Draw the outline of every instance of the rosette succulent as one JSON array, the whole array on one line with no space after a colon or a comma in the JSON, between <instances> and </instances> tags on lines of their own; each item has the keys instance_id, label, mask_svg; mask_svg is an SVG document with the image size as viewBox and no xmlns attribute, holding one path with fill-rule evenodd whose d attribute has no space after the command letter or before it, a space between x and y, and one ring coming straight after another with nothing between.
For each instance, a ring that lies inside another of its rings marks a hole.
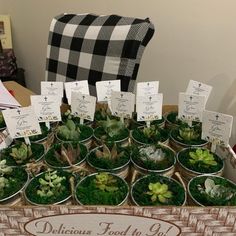
<instances>
[{"instance_id":1,"label":"rosette succulent","mask_svg":"<svg viewBox=\"0 0 236 236\"><path fill-rule=\"evenodd\" d=\"M195 150L197 151L191 152L189 152L189 156L190 156L189 162L193 165L194 165L200 162L204 165L209 166L216 166L217 164L217 163L214 158L214 155L207 149L201 149L199 148Z\"/></svg>"},{"instance_id":2,"label":"rosette succulent","mask_svg":"<svg viewBox=\"0 0 236 236\"><path fill-rule=\"evenodd\" d=\"M19 147L13 147L11 150L10 156L12 156L17 164L21 164L31 156L32 154L31 146L26 144L23 141Z\"/></svg>"}]
</instances>

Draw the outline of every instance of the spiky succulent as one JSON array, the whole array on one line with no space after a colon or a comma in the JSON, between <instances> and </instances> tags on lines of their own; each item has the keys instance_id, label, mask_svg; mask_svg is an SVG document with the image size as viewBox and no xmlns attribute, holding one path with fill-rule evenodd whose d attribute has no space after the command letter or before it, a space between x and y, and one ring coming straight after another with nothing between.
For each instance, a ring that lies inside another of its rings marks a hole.
<instances>
[{"instance_id":1,"label":"spiky succulent","mask_svg":"<svg viewBox=\"0 0 236 236\"><path fill-rule=\"evenodd\" d=\"M108 192L114 192L118 190L118 187L116 186L117 182L116 178L112 175L108 173L103 172L98 174L97 174L95 179L94 180L96 187L100 190Z\"/></svg>"},{"instance_id":2,"label":"spiky succulent","mask_svg":"<svg viewBox=\"0 0 236 236\"><path fill-rule=\"evenodd\" d=\"M159 201L161 203L166 203L168 200L169 199L173 197L173 196L172 192L168 190L168 185L164 184L159 183L161 182L158 182L154 183L149 183L148 187L149 189L149 191L145 193L151 196L151 200L152 202L156 202Z\"/></svg>"},{"instance_id":3,"label":"spiky succulent","mask_svg":"<svg viewBox=\"0 0 236 236\"><path fill-rule=\"evenodd\" d=\"M111 159L112 160L117 159L123 156L124 155L124 151L122 151L119 153L118 154L117 147L116 143L115 142L110 152L110 149L104 144L103 143L102 150L101 149L97 149L95 153L97 158Z\"/></svg>"},{"instance_id":4,"label":"spiky succulent","mask_svg":"<svg viewBox=\"0 0 236 236\"><path fill-rule=\"evenodd\" d=\"M217 164L217 163L214 158L214 155L207 149L201 149L199 148L195 150L197 151L191 152L189 152L189 156L190 156L189 162L193 165L194 165L201 162L202 163L207 166L216 166Z\"/></svg>"},{"instance_id":5,"label":"spiky succulent","mask_svg":"<svg viewBox=\"0 0 236 236\"><path fill-rule=\"evenodd\" d=\"M10 156L12 156L17 164L21 164L26 160L32 156L32 152L31 147L32 146L25 144L23 141L20 146L17 148L18 147L13 147L11 150Z\"/></svg>"}]
</instances>

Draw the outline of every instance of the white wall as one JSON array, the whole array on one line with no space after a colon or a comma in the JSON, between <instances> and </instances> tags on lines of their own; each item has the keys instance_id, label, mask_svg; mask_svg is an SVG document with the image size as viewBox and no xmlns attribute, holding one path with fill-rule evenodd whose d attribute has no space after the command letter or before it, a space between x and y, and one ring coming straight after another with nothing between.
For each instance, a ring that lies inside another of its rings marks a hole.
<instances>
[{"instance_id":1,"label":"white wall","mask_svg":"<svg viewBox=\"0 0 236 236\"><path fill-rule=\"evenodd\" d=\"M214 87L206 108L233 115L235 119L231 142L231 144L236 143L236 65L236 0L129 0L110 1L108 0L39 0L0 0L0 14L10 14L12 19L12 29L14 49L18 60L18 65L26 69L27 86L35 92L39 92L39 87L40 81L44 79L45 60L47 39L50 22L54 16L64 12L71 13L84 13L109 14L113 13L127 16L131 16L144 18L148 16L154 22L156 29L155 34L145 51L138 76L138 81L156 80L160 80L160 91L164 93L164 104L176 104L179 92L185 90L190 78L213 86Z\"/></svg>"}]
</instances>

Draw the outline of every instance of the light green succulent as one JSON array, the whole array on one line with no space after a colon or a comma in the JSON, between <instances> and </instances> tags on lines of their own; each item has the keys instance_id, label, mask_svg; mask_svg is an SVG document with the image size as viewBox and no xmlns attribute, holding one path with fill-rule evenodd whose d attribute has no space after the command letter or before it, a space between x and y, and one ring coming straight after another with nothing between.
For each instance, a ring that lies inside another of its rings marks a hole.
<instances>
[{"instance_id":1,"label":"light green succulent","mask_svg":"<svg viewBox=\"0 0 236 236\"><path fill-rule=\"evenodd\" d=\"M67 178L63 177L61 177L57 175L57 171L50 172L50 171L47 173L46 173L44 178L40 178L39 180L40 186L38 190L37 189L37 194L41 197L50 197L56 195L57 195L63 191L64 187L62 184L62 181Z\"/></svg>"},{"instance_id":2,"label":"light green succulent","mask_svg":"<svg viewBox=\"0 0 236 236\"><path fill-rule=\"evenodd\" d=\"M200 138L200 132L193 127L186 126L182 126L181 128L180 126L179 133L180 139L185 140L183 141L187 141L198 140L196 139Z\"/></svg>"},{"instance_id":3,"label":"light green succulent","mask_svg":"<svg viewBox=\"0 0 236 236\"><path fill-rule=\"evenodd\" d=\"M9 187L9 180L5 177L9 174L14 170L10 167L6 165L6 160L1 160L0 163L0 196L2 196L4 192L4 189L8 187Z\"/></svg>"},{"instance_id":4,"label":"light green succulent","mask_svg":"<svg viewBox=\"0 0 236 236\"><path fill-rule=\"evenodd\" d=\"M217 163L214 158L214 155L207 149L203 149L197 148L195 152L189 152L189 155L191 159L189 159L189 162L193 165L194 165L201 162L202 163L205 165L212 166L216 166L217 164Z\"/></svg>"},{"instance_id":5,"label":"light green succulent","mask_svg":"<svg viewBox=\"0 0 236 236\"><path fill-rule=\"evenodd\" d=\"M118 190L118 187L116 185L117 181L115 177L107 173L103 172L98 174L97 174L95 179L94 180L95 184L97 188L103 191L112 192L114 192Z\"/></svg>"},{"instance_id":6,"label":"light green succulent","mask_svg":"<svg viewBox=\"0 0 236 236\"><path fill-rule=\"evenodd\" d=\"M148 187L150 191L147 192L147 194L151 196L151 201L154 202L159 201L161 203L166 203L168 199L172 198L173 196L172 192L168 190L168 185L164 184L159 183L161 182L157 182L155 183L149 183Z\"/></svg>"},{"instance_id":7,"label":"light green succulent","mask_svg":"<svg viewBox=\"0 0 236 236\"><path fill-rule=\"evenodd\" d=\"M6 160L4 159L5 160L1 160L0 163L0 176L2 176L6 174L10 174L12 171L13 170L12 167L6 165Z\"/></svg>"},{"instance_id":8,"label":"light green succulent","mask_svg":"<svg viewBox=\"0 0 236 236\"><path fill-rule=\"evenodd\" d=\"M160 132L159 131L155 126L156 125L152 125L149 127L144 127L142 131L145 136L145 137L149 138L161 136Z\"/></svg>"},{"instance_id":9,"label":"light green succulent","mask_svg":"<svg viewBox=\"0 0 236 236\"><path fill-rule=\"evenodd\" d=\"M31 146L29 145L27 145L24 143L23 142L19 148L15 147L14 146L11 150L10 156L12 156L16 162L17 164L21 164L31 156L32 154Z\"/></svg>"},{"instance_id":10,"label":"light green succulent","mask_svg":"<svg viewBox=\"0 0 236 236\"><path fill-rule=\"evenodd\" d=\"M81 131L80 130L73 121L68 119L65 125L59 126L58 129L58 135L64 139L65 140L79 140L80 135Z\"/></svg>"}]
</instances>

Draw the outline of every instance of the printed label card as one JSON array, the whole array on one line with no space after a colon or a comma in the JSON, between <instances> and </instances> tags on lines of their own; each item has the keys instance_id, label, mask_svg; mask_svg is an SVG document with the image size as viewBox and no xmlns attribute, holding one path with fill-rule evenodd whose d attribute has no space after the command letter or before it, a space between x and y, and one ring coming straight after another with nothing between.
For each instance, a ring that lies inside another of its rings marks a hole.
<instances>
[{"instance_id":1,"label":"printed label card","mask_svg":"<svg viewBox=\"0 0 236 236\"><path fill-rule=\"evenodd\" d=\"M159 86L159 81L151 81L149 82L141 82L137 83L137 90L136 92L137 96L148 96L156 94L158 94Z\"/></svg>"},{"instance_id":2,"label":"printed label card","mask_svg":"<svg viewBox=\"0 0 236 236\"><path fill-rule=\"evenodd\" d=\"M192 126L192 121L198 121L198 122L202 121L202 113L204 109L205 111L205 96L201 96L183 93L179 93L178 116L179 119L184 120L189 123L190 126Z\"/></svg>"},{"instance_id":3,"label":"printed label card","mask_svg":"<svg viewBox=\"0 0 236 236\"><path fill-rule=\"evenodd\" d=\"M196 81L192 80L190 80L187 88L186 93L196 95L205 96L206 98L205 103L206 103L208 99L212 89L212 86L210 86L206 84Z\"/></svg>"},{"instance_id":4,"label":"printed label card","mask_svg":"<svg viewBox=\"0 0 236 236\"><path fill-rule=\"evenodd\" d=\"M31 105L33 106L34 110L39 122L52 122L61 121L61 110L60 112L61 99L59 96L41 95L33 95L30 97L31 101Z\"/></svg>"},{"instance_id":5,"label":"printed label card","mask_svg":"<svg viewBox=\"0 0 236 236\"><path fill-rule=\"evenodd\" d=\"M64 87L63 82L49 81L51 82L47 81L41 81L41 94L43 95L47 95L60 96L61 98L63 97Z\"/></svg>"},{"instance_id":6,"label":"printed label card","mask_svg":"<svg viewBox=\"0 0 236 236\"><path fill-rule=\"evenodd\" d=\"M41 131L39 123L36 115L32 106L28 106L30 107L26 107L14 109L9 109L2 111L7 127L8 130L12 138L16 138L32 136L41 134Z\"/></svg>"},{"instance_id":7,"label":"printed label card","mask_svg":"<svg viewBox=\"0 0 236 236\"><path fill-rule=\"evenodd\" d=\"M137 121L148 121L157 120L162 118L162 110L163 98L163 94L157 94L153 95L144 97L136 97L136 105L137 117Z\"/></svg>"},{"instance_id":8,"label":"printed label card","mask_svg":"<svg viewBox=\"0 0 236 236\"><path fill-rule=\"evenodd\" d=\"M63 85L65 85L66 96L68 100L68 104L71 105L71 93L74 92L90 95L89 90L88 82L87 80L83 80L81 81L67 82Z\"/></svg>"},{"instance_id":9,"label":"printed label card","mask_svg":"<svg viewBox=\"0 0 236 236\"><path fill-rule=\"evenodd\" d=\"M233 120L233 116L216 112L208 111L204 111L203 113L202 126L202 139L208 141L212 143L212 150L214 153L216 146L217 145L224 146L224 147L228 146L229 140L229 139L231 135Z\"/></svg>"},{"instance_id":10,"label":"printed label card","mask_svg":"<svg viewBox=\"0 0 236 236\"><path fill-rule=\"evenodd\" d=\"M96 97L80 93L76 92L72 92L71 102L71 106L72 114L73 114L81 118L81 122L82 124L84 119L92 121L94 120L94 116L96 104Z\"/></svg>"},{"instance_id":11,"label":"printed label card","mask_svg":"<svg viewBox=\"0 0 236 236\"><path fill-rule=\"evenodd\" d=\"M111 106L112 114L115 116L123 118L131 118L134 110L134 104L135 96L133 93L127 92L122 92L112 91L111 96Z\"/></svg>"},{"instance_id":12,"label":"printed label card","mask_svg":"<svg viewBox=\"0 0 236 236\"><path fill-rule=\"evenodd\" d=\"M96 86L97 96L98 102L104 102L104 101L109 103L109 102L111 98L111 92L114 91L121 91L121 84L120 80L113 80L109 81L100 81L96 82Z\"/></svg>"}]
</instances>

